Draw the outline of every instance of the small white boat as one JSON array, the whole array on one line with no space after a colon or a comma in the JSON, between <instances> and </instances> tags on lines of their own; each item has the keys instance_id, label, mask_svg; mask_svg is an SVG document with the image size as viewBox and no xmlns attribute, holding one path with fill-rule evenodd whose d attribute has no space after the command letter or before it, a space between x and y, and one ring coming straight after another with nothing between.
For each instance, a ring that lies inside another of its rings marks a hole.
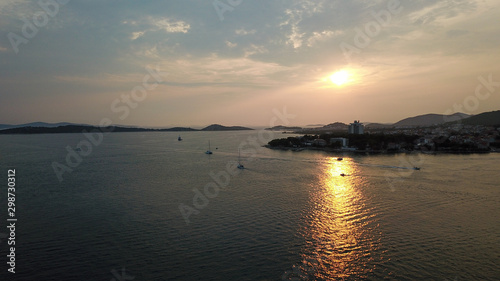
<instances>
[{"instance_id":1,"label":"small white boat","mask_svg":"<svg viewBox=\"0 0 500 281\"><path fill-rule=\"evenodd\" d=\"M210 141L208 141L208 150L204 153L208 154L212 154L212 151L210 149Z\"/></svg>"}]
</instances>

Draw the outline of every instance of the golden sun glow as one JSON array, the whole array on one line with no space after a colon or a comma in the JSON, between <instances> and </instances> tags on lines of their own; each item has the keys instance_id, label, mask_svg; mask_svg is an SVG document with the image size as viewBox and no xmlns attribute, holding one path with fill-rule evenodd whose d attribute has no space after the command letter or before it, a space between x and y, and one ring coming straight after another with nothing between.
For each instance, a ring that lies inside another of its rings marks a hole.
<instances>
[{"instance_id":1,"label":"golden sun glow","mask_svg":"<svg viewBox=\"0 0 500 281\"><path fill-rule=\"evenodd\" d=\"M350 80L350 73L345 70L341 70L336 72L329 77L332 82L338 86L341 86L349 82Z\"/></svg>"},{"instance_id":2,"label":"golden sun glow","mask_svg":"<svg viewBox=\"0 0 500 281\"><path fill-rule=\"evenodd\" d=\"M310 251L303 255L303 264L314 267L314 279L329 280L342 280L368 273L367 269L371 266L364 257L369 256L378 251L379 239L376 220L372 218L365 204L366 200L362 188L364 179L360 176L360 169L354 160L348 157L342 159L335 157L325 157L321 163L325 163L319 167L318 183L311 192L311 198L314 205L308 218L311 226L303 233Z\"/></svg>"}]
</instances>

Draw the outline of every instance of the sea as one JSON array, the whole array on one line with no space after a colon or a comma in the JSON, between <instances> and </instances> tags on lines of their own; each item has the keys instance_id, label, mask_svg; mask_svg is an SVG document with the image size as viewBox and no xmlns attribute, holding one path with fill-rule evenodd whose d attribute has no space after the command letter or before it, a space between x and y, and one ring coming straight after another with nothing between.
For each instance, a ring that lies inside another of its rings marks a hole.
<instances>
[{"instance_id":1,"label":"sea","mask_svg":"<svg viewBox=\"0 0 500 281\"><path fill-rule=\"evenodd\" d=\"M0 280L98 280L102 281L221 280L500 280L500 154L386 154L374 155L304 150L300 151L273 150L263 147L270 139L284 137L280 132L254 130L225 132L181 132L182 141L178 141L179 132L138 132L134 133L7 135L0 135L1 226L0 231ZM15 170L15 191L8 195L8 170ZM15 273L9 272L12 248L8 241L14 241ZM15 197L15 214L8 216L8 197ZM12 218L16 219L14 232L9 227ZM209 143L213 155L206 154ZM236 169L238 161L246 169Z\"/></svg>"}]
</instances>

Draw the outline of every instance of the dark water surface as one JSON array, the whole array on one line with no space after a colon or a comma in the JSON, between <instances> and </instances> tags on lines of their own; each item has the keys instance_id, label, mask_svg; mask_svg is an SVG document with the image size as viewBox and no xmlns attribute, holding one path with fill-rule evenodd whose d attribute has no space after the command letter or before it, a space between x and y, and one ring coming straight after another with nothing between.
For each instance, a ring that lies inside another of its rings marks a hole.
<instances>
[{"instance_id":1,"label":"dark water surface","mask_svg":"<svg viewBox=\"0 0 500 281\"><path fill-rule=\"evenodd\" d=\"M0 233L7 234L7 169L16 169L16 275L7 273L7 240L1 235L1 280L299 280L500 280L500 154L444 155L390 155L364 156L305 151L299 152L269 150L261 147L265 135L255 131L237 132L182 132L183 141L177 141L178 133L116 133L105 135L101 144L96 147L59 182L52 167L53 161L66 165L67 146L75 147L84 137L80 134L34 135L0 135L0 178L3 186L0 199L2 227ZM234 169L240 144L244 170ZM214 155L205 155L209 139ZM187 225L179 207L190 214ZM421 166L421 171L398 168Z\"/></svg>"}]
</instances>

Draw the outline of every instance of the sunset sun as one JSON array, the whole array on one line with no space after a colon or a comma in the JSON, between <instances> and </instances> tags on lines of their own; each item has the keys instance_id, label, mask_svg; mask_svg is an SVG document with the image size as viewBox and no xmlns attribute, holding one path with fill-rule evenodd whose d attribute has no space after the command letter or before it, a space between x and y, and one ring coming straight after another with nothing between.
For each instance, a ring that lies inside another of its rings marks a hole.
<instances>
[{"instance_id":1,"label":"sunset sun","mask_svg":"<svg viewBox=\"0 0 500 281\"><path fill-rule=\"evenodd\" d=\"M350 78L350 77L349 73L345 70L341 70L336 72L329 77L332 82L338 86L341 86L349 82Z\"/></svg>"}]
</instances>

